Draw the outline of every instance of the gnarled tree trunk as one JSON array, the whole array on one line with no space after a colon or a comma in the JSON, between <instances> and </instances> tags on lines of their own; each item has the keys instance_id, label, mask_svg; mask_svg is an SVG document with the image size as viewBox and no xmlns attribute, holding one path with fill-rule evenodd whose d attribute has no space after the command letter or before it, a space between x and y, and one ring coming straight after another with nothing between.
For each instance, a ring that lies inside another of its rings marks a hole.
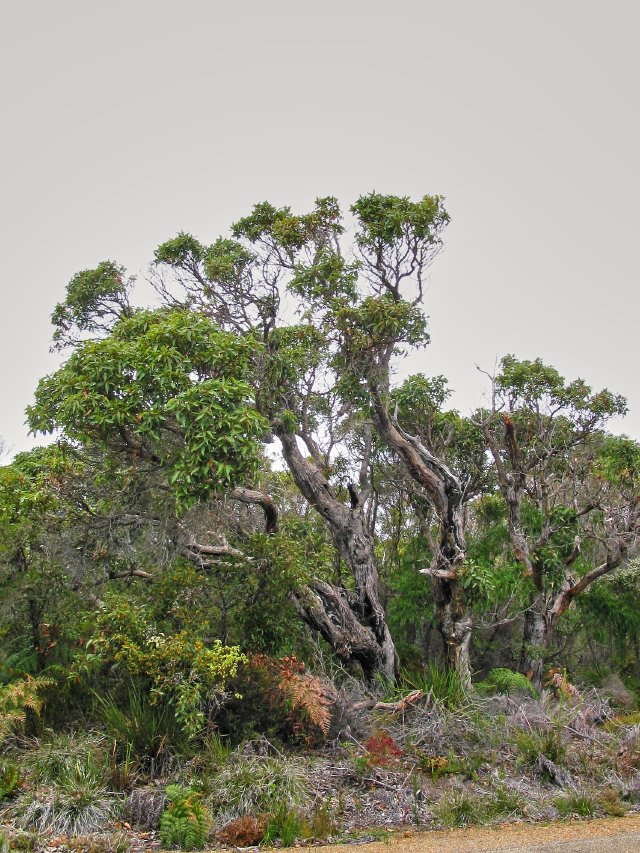
<instances>
[{"instance_id":1,"label":"gnarled tree trunk","mask_svg":"<svg viewBox=\"0 0 640 853\"><path fill-rule=\"evenodd\" d=\"M374 424L379 434L389 448L401 457L410 475L424 490L439 519L440 527L436 550L430 568L421 570L430 576L434 600L437 626L444 643L446 664L457 671L465 686L471 683L470 658L470 645L472 630L472 615L467 605L460 572L466 555L463 492L460 482L447 466L427 449L418 438L408 435L391 419L380 392L373 388Z\"/></svg>"},{"instance_id":2,"label":"gnarled tree trunk","mask_svg":"<svg viewBox=\"0 0 640 853\"><path fill-rule=\"evenodd\" d=\"M397 673L397 660L394 645L387 626L383 607L380 601L373 539L367 527L363 504L356 494L354 489L350 489L352 498L350 507L336 498L320 467L301 453L296 436L280 427L275 431L281 444L285 460L301 493L323 518L328 525L338 552L353 575L357 591L353 598L343 590L320 581L311 584L308 593L296 596L298 609L309 625L320 632L343 660L353 659L360 663L368 679L379 673L392 681Z\"/></svg>"}]
</instances>

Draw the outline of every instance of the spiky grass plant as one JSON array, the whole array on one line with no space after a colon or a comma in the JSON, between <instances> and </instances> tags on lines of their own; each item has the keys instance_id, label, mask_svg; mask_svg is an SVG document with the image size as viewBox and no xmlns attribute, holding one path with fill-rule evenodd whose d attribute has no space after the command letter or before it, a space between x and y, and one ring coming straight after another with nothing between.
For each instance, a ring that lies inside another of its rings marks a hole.
<instances>
[{"instance_id":1,"label":"spiky grass plant","mask_svg":"<svg viewBox=\"0 0 640 853\"><path fill-rule=\"evenodd\" d=\"M115 818L118 810L118 800L103 788L89 784L70 781L52 788L40 788L23 796L19 802L18 821L19 825L26 829L32 829L40 833L52 832L56 834L73 836L84 835L101 830L107 822Z\"/></svg>"},{"instance_id":2,"label":"spiky grass plant","mask_svg":"<svg viewBox=\"0 0 640 853\"><path fill-rule=\"evenodd\" d=\"M217 817L218 823L225 823L237 817L249 814L257 814L265 812L276 814L283 808L292 808L304 801L307 794L307 787L304 770L301 763L292 758L285 760L274 757L248 757L236 754L224 766L217 777L215 791L210 800L212 810Z\"/></svg>"}]
</instances>

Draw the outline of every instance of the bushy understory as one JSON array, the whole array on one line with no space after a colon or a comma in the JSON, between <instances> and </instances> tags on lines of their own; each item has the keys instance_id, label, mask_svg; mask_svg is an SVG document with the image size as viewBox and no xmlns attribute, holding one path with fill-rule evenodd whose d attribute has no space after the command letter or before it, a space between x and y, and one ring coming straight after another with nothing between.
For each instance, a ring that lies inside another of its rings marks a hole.
<instances>
[{"instance_id":1,"label":"bushy understory","mask_svg":"<svg viewBox=\"0 0 640 853\"><path fill-rule=\"evenodd\" d=\"M165 744L172 762L149 763L147 755L126 749L117 736L91 728L58 734L46 729L36 737L14 736L5 742L0 770L1 812L4 832L12 848L45 849L51 837L67 837L69 849L113 850L142 849L158 837L168 849L200 849L213 844L299 843L336 839L381 837L397 828L430 829L526 820L532 821L623 814L640 810L640 713L617 709L603 693L593 688L558 687L535 697L502 673L485 681L481 691L461 693L431 671L421 688L372 691L351 678L332 685L332 698L326 702L337 728L323 737L307 717L294 732L286 722L286 708L281 708L283 737L254 736L234 744L230 737L212 732L192 741Z\"/></svg>"}]
</instances>

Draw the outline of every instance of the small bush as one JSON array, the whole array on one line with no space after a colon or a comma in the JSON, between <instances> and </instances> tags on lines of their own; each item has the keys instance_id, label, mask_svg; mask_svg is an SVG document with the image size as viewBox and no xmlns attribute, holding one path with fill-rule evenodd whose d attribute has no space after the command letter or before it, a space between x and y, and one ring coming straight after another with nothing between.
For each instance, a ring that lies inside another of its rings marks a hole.
<instances>
[{"instance_id":1,"label":"small bush","mask_svg":"<svg viewBox=\"0 0 640 853\"><path fill-rule=\"evenodd\" d=\"M494 817L512 816L524 813L525 801L524 796L519 792L502 783L496 785L488 803L488 811L493 813Z\"/></svg>"},{"instance_id":2,"label":"small bush","mask_svg":"<svg viewBox=\"0 0 640 853\"><path fill-rule=\"evenodd\" d=\"M190 789L175 785L169 785L166 792L169 803L168 807L160 819L160 838L163 846L170 849L195 850L202 850L206 845L210 824L210 818L200 799L200 795Z\"/></svg>"},{"instance_id":3,"label":"small bush","mask_svg":"<svg viewBox=\"0 0 640 853\"><path fill-rule=\"evenodd\" d=\"M482 800L478 797L462 791L451 794L439 802L434 810L434 816L437 822L449 827L463 827L470 824L483 822Z\"/></svg>"},{"instance_id":4,"label":"small bush","mask_svg":"<svg viewBox=\"0 0 640 853\"><path fill-rule=\"evenodd\" d=\"M403 754L402 750L388 732L383 731L379 731L367 739L364 745L368 754L368 762L371 766L388 767L396 766Z\"/></svg>"},{"instance_id":5,"label":"small bush","mask_svg":"<svg viewBox=\"0 0 640 853\"><path fill-rule=\"evenodd\" d=\"M143 770L152 776L164 774L172 766L174 755L184 753L187 745L187 738L176 720L175 713L166 705L152 704L149 698L138 687L131 687L124 703L120 703L112 696L96 696L96 708L98 715L108 734L119 746L116 757L121 762L126 762L131 755L135 755Z\"/></svg>"},{"instance_id":6,"label":"small bush","mask_svg":"<svg viewBox=\"0 0 640 853\"><path fill-rule=\"evenodd\" d=\"M414 756L417 762L420 772L431 777L432 781L436 781L444 775L451 772L450 768L450 764L447 758L441 755L432 755L416 749Z\"/></svg>"},{"instance_id":7,"label":"small bush","mask_svg":"<svg viewBox=\"0 0 640 853\"><path fill-rule=\"evenodd\" d=\"M25 756L25 763L30 770L34 781L41 786L61 786L76 785L92 787L106 787L109 776L109 764L104 743L98 737L89 735L83 736L58 734L49 736L46 740L36 741L37 747Z\"/></svg>"},{"instance_id":8,"label":"small bush","mask_svg":"<svg viewBox=\"0 0 640 853\"><path fill-rule=\"evenodd\" d=\"M330 686L320 678L306 671L304 663L291 656L277 659L262 655L255 655L240 666L236 675L228 683L229 697L216 715L216 724L220 731L236 744L260 734L271 740L300 743L309 746L323 742L329 733L335 696Z\"/></svg>"},{"instance_id":9,"label":"small bush","mask_svg":"<svg viewBox=\"0 0 640 853\"><path fill-rule=\"evenodd\" d=\"M218 834L218 840L225 845L233 847L250 847L259 845L265 837L270 820L270 816L265 814L255 817L248 815L233 820L226 825Z\"/></svg>"},{"instance_id":10,"label":"small bush","mask_svg":"<svg viewBox=\"0 0 640 853\"><path fill-rule=\"evenodd\" d=\"M523 813L525 803L522 794L502 784L496 786L492 793L476 796L464 791L454 793L440 801L435 810L434 815L438 821L446 826L465 826L469 824L478 824L487 823Z\"/></svg>"},{"instance_id":11,"label":"small bush","mask_svg":"<svg viewBox=\"0 0 640 853\"><path fill-rule=\"evenodd\" d=\"M592 798L584 794L575 793L556 798L554 802L556 808L560 816L564 818L574 815L578 815L584 817L593 817L596 812L595 804Z\"/></svg>"},{"instance_id":12,"label":"small bush","mask_svg":"<svg viewBox=\"0 0 640 853\"><path fill-rule=\"evenodd\" d=\"M608 731L614 731L620 728L638 725L640 724L640 712L635 712L630 714L620 715L606 721L603 728Z\"/></svg>"},{"instance_id":13,"label":"small bush","mask_svg":"<svg viewBox=\"0 0 640 853\"><path fill-rule=\"evenodd\" d=\"M313 814L309 826L309 833L310 837L320 840L324 840L336 834L337 830L337 826L332 812L330 806L330 802L328 801L323 803Z\"/></svg>"},{"instance_id":14,"label":"small bush","mask_svg":"<svg viewBox=\"0 0 640 853\"><path fill-rule=\"evenodd\" d=\"M32 677L27 675L23 678L11 682L5 685L0 685L0 746L11 735L24 730L29 714L34 718L40 717L44 702L42 693L54 685L53 679L43 676Z\"/></svg>"},{"instance_id":15,"label":"small bush","mask_svg":"<svg viewBox=\"0 0 640 853\"><path fill-rule=\"evenodd\" d=\"M418 672L403 674L398 688L393 691L393 698L401 698L409 691L418 689L427 694L431 694L432 700L451 710L456 710L465 704L468 700L468 692L457 671L436 664L432 662Z\"/></svg>"}]
</instances>

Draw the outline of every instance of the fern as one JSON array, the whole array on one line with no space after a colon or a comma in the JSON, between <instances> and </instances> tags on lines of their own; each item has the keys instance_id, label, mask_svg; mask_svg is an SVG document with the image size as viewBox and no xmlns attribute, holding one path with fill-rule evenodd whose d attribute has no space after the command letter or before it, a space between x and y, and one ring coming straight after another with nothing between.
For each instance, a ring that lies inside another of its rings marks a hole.
<instances>
[{"instance_id":1,"label":"fern","mask_svg":"<svg viewBox=\"0 0 640 853\"><path fill-rule=\"evenodd\" d=\"M169 785L166 790L169 806L160 818L160 836L163 847L190 851L203 849L206 844L210 822L208 813L200 801L200 795L189 788L184 788L178 785Z\"/></svg>"},{"instance_id":2,"label":"fern","mask_svg":"<svg viewBox=\"0 0 640 853\"><path fill-rule=\"evenodd\" d=\"M319 728L324 736L328 736L331 720L330 706L334 703L327 695L322 681L314 676L303 674L291 673L281 679L279 687L289 700L294 711L303 711L311 723Z\"/></svg>"},{"instance_id":3,"label":"fern","mask_svg":"<svg viewBox=\"0 0 640 853\"><path fill-rule=\"evenodd\" d=\"M486 679L482 684L492 688L501 693L508 694L521 692L526 693L535 698L537 696L537 692L529 679L521 673L504 668L495 668L490 671Z\"/></svg>"},{"instance_id":4,"label":"fern","mask_svg":"<svg viewBox=\"0 0 640 853\"><path fill-rule=\"evenodd\" d=\"M32 677L26 675L25 678L14 681L0 688L0 745L13 733L23 728L26 722L27 710L39 717L44 701L40 692L54 684L54 680L43 676Z\"/></svg>"}]
</instances>

